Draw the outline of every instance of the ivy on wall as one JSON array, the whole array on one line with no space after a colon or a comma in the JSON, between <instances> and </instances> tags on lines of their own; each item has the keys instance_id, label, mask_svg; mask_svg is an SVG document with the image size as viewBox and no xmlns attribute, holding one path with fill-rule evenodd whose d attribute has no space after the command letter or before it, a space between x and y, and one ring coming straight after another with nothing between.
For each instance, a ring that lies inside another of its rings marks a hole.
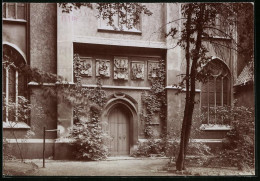
<instances>
[{"instance_id":1,"label":"ivy on wall","mask_svg":"<svg viewBox=\"0 0 260 181\"><path fill-rule=\"evenodd\" d=\"M75 149L74 155L77 159L98 160L105 159L108 154L108 149L105 143L106 135L103 133L101 125L100 116L101 111L107 100L106 92L102 89L101 80L102 77L98 79L97 87L93 88L84 88L82 85L82 79L81 72L83 68L79 55L75 53L73 62L74 68L74 75L75 85L74 90L77 95L81 96L81 101L77 102L76 107L74 104L74 113L73 120L74 124L70 136L74 141L71 143Z\"/></svg>"},{"instance_id":2,"label":"ivy on wall","mask_svg":"<svg viewBox=\"0 0 260 181\"><path fill-rule=\"evenodd\" d=\"M163 122L161 121L166 121L166 101L165 80L165 74L166 76L165 64L164 60L160 60L158 67L155 71L156 71L156 76L151 76L149 73L148 77L151 84L151 89L148 91L144 91L142 94L142 105L143 109L141 115L141 119L145 124L144 132L146 137L146 138L150 138L154 136L153 129L153 125L152 127L153 121L153 117L154 119L155 114L159 114L160 122L161 123Z\"/></svg>"}]
</instances>

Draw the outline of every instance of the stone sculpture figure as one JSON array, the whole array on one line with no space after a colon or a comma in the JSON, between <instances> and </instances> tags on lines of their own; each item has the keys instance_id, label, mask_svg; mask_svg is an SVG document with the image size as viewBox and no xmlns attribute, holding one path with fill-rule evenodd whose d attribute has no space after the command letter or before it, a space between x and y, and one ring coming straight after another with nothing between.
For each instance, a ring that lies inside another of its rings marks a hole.
<instances>
[{"instance_id":1,"label":"stone sculpture figure","mask_svg":"<svg viewBox=\"0 0 260 181\"><path fill-rule=\"evenodd\" d=\"M114 60L114 79L117 79L128 80L128 58L126 57L115 57Z\"/></svg>"},{"instance_id":2,"label":"stone sculpture figure","mask_svg":"<svg viewBox=\"0 0 260 181\"><path fill-rule=\"evenodd\" d=\"M132 62L132 70L131 68L132 72L132 79L142 79L143 81L144 77L144 63L142 62Z\"/></svg>"},{"instance_id":3,"label":"stone sculpture figure","mask_svg":"<svg viewBox=\"0 0 260 181\"><path fill-rule=\"evenodd\" d=\"M109 60L99 59L97 60L96 61L96 76L99 76L110 77L110 62Z\"/></svg>"},{"instance_id":4,"label":"stone sculpture figure","mask_svg":"<svg viewBox=\"0 0 260 181\"><path fill-rule=\"evenodd\" d=\"M149 73L148 74L149 78L156 78L158 76L157 73L157 72L159 68L159 62L149 62L148 65L149 63L148 67L148 71Z\"/></svg>"},{"instance_id":5,"label":"stone sculpture figure","mask_svg":"<svg viewBox=\"0 0 260 181\"><path fill-rule=\"evenodd\" d=\"M81 71L81 75L84 76L92 76L92 59L90 58L81 58L82 67L83 67Z\"/></svg>"}]
</instances>

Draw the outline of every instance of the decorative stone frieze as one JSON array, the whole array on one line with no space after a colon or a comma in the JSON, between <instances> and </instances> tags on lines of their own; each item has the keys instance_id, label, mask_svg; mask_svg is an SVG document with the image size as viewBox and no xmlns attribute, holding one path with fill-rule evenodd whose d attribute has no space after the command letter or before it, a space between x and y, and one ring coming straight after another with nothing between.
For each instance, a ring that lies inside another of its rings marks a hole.
<instances>
[{"instance_id":1,"label":"decorative stone frieze","mask_svg":"<svg viewBox=\"0 0 260 181\"><path fill-rule=\"evenodd\" d=\"M143 80L144 78L144 62L132 62L131 65L132 78L133 80L138 79L139 79Z\"/></svg>"},{"instance_id":2,"label":"decorative stone frieze","mask_svg":"<svg viewBox=\"0 0 260 181\"><path fill-rule=\"evenodd\" d=\"M128 58L126 57L114 57L114 79L128 80Z\"/></svg>"},{"instance_id":3,"label":"decorative stone frieze","mask_svg":"<svg viewBox=\"0 0 260 181\"><path fill-rule=\"evenodd\" d=\"M154 78L158 77L157 72L159 71L157 71L159 68L159 62L148 62L148 78L151 79L149 78Z\"/></svg>"},{"instance_id":4,"label":"decorative stone frieze","mask_svg":"<svg viewBox=\"0 0 260 181\"><path fill-rule=\"evenodd\" d=\"M96 62L96 76L99 76L110 77L110 60L102 59L97 59Z\"/></svg>"},{"instance_id":5,"label":"decorative stone frieze","mask_svg":"<svg viewBox=\"0 0 260 181\"><path fill-rule=\"evenodd\" d=\"M79 58L81 59L82 66L81 75L84 76L92 76L92 58L90 57L83 57Z\"/></svg>"}]
</instances>

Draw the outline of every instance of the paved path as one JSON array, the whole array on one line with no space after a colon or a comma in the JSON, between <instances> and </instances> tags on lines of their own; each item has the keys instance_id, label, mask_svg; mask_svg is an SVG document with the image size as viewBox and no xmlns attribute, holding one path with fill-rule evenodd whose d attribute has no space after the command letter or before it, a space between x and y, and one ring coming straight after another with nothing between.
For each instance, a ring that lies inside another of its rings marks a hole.
<instances>
[{"instance_id":1,"label":"paved path","mask_svg":"<svg viewBox=\"0 0 260 181\"><path fill-rule=\"evenodd\" d=\"M170 159L162 158L142 158L144 159L128 157L112 158L111 157L105 161L75 161L53 160L46 160L46 168L42 168L42 160L26 160L26 163L23 163L18 160L8 161L5 162L5 175L22 176L24 175L29 176L184 176L193 175L197 176L201 175L205 176L210 175L210 176L227 175L255 175L254 169L247 171L240 171L233 167L214 168L197 166L189 167L187 171L181 172L172 171L170 172L162 171L162 169L167 163Z\"/></svg>"},{"instance_id":2,"label":"paved path","mask_svg":"<svg viewBox=\"0 0 260 181\"><path fill-rule=\"evenodd\" d=\"M109 160L103 161L64 161L50 160L46 160L46 168L42 168L42 160L33 160L33 162L37 164L39 168L36 172L29 174L36 176L169 176L174 174L161 171L162 167L166 165L169 160L161 158L147 158L143 159L125 158L109 158Z\"/></svg>"}]
</instances>

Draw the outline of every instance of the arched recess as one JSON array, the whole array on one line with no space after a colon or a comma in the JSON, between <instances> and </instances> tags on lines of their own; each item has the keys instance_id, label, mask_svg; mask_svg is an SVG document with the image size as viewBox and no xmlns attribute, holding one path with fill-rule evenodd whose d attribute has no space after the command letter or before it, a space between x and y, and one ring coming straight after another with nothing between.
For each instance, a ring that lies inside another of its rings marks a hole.
<instances>
[{"instance_id":1,"label":"arched recess","mask_svg":"<svg viewBox=\"0 0 260 181\"><path fill-rule=\"evenodd\" d=\"M3 112L3 119L5 122L12 121L19 121L18 114L18 104L19 100L18 100L20 96L27 97L28 97L27 86L27 78L23 71L21 71L21 67L22 67L27 64L26 58L23 52L15 45L7 42L3 42L3 49L2 70L2 81L3 93L6 99L5 100L6 105L11 104L9 103L14 103L16 104L15 113L13 113L8 109L8 105L6 108Z\"/></svg>"},{"instance_id":2,"label":"arched recess","mask_svg":"<svg viewBox=\"0 0 260 181\"><path fill-rule=\"evenodd\" d=\"M26 54L25 56L24 52L16 45L5 41L3 43L3 53L7 52L5 53L9 54L11 53L7 51L14 50L15 54L20 55L25 64L27 64Z\"/></svg>"},{"instance_id":3,"label":"arched recess","mask_svg":"<svg viewBox=\"0 0 260 181\"><path fill-rule=\"evenodd\" d=\"M130 96L123 93L117 93L110 96L108 101L104 107L104 110L101 116L101 119L104 124L101 125L103 125L102 128L104 131L108 133L109 117L110 114L117 108L122 108L128 112L129 114L129 139L130 155L137 144L138 140L138 120L137 102Z\"/></svg>"}]
</instances>

